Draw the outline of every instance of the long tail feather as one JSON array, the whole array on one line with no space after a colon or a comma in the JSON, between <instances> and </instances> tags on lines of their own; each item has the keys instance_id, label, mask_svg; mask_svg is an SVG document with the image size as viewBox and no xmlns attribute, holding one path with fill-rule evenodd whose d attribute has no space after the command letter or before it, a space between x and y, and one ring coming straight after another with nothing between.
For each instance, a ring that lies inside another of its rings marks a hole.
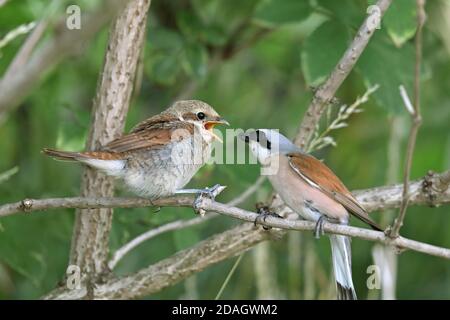
<instances>
[{"instance_id":1,"label":"long tail feather","mask_svg":"<svg viewBox=\"0 0 450 320\"><path fill-rule=\"evenodd\" d=\"M334 274L336 282L337 288L337 296L338 300L357 300L357 298L352 279L351 264L351 250L350 241L349 237L341 235L330 235L331 246L332 250L332 255Z\"/></svg>"},{"instance_id":2,"label":"long tail feather","mask_svg":"<svg viewBox=\"0 0 450 320\"><path fill-rule=\"evenodd\" d=\"M44 148L42 151L43 153L52 157L58 160L73 161L78 161L88 165L91 167L101 170L110 176L119 177L123 175L125 166L125 161L119 153L114 153L98 151L88 152L69 152L56 150L52 149Z\"/></svg>"},{"instance_id":3,"label":"long tail feather","mask_svg":"<svg viewBox=\"0 0 450 320\"><path fill-rule=\"evenodd\" d=\"M82 158L82 154L78 152L71 152L61 151L53 149L47 148L45 148L41 151L45 154L54 158L58 160L73 161L78 161L81 156Z\"/></svg>"}]
</instances>

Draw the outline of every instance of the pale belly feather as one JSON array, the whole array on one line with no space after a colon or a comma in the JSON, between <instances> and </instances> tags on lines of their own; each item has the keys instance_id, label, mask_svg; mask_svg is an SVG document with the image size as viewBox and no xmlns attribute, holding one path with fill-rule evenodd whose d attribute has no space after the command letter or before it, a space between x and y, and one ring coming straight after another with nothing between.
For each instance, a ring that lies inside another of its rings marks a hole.
<instances>
[{"instance_id":1,"label":"pale belly feather","mask_svg":"<svg viewBox=\"0 0 450 320\"><path fill-rule=\"evenodd\" d=\"M203 143L198 141L193 149L193 139L189 138L179 142L174 143L161 149L143 150L139 157L135 157L127 160L123 177L125 185L133 192L141 196L154 199L160 197L172 195L175 191L184 187L191 179L198 170L209 158L211 154L211 144Z\"/></svg>"}]
</instances>

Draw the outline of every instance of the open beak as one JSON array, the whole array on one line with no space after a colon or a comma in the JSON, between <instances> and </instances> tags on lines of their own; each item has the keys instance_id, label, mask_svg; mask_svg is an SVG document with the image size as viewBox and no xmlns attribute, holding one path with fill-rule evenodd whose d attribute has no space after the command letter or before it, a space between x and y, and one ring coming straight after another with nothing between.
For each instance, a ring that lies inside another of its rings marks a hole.
<instances>
[{"instance_id":1,"label":"open beak","mask_svg":"<svg viewBox=\"0 0 450 320\"><path fill-rule=\"evenodd\" d=\"M214 127L217 125L225 125L229 126L229 123L225 120L222 118L217 118L219 119L205 121L204 126L206 130L210 131L210 132L213 136L216 139L220 142L223 143L222 139L213 132Z\"/></svg>"}]
</instances>

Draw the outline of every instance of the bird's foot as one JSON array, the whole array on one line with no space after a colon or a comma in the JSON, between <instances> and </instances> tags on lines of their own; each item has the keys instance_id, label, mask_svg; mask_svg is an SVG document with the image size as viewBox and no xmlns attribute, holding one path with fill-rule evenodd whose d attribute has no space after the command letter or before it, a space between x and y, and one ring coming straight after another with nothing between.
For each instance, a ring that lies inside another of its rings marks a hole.
<instances>
[{"instance_id":1,"label":"bird's foot","mask_svg":"<svg viewBox=\"0 0 450 320\"><path fill-rule=\"evenodd\" d=\"M200 216L205 216L206 211L203 207L203 202L205 199L215 200L215 197L223 191L226 187L227 186L222 186L218 184L217 184L210 188L200 189L197 190L197 195L193 203L193 208L196 213L202 215Z\"/></svg>"},{"instance_id":2,"label":"bird's foot","mask_svg":"<svg viewBox=\"0 0 450 320\"><path fill-rule=\"evenodd\" d=\"M320 239L321 236L325 234L324 233L323 225L326 219L327 218L323 215L322 214L318 220L317 221L314 230L314 235L316 239Z\"/></svg>"},{"instance_id":3,"label":"bird's foot","mask_svg":"<svg viewBox=\"0 0 450 320\"><path fill-rule=\"evenodd\" d=\"M155 204L154 201L161 199L158 197L153 197L151 198L146 198L146 200L148 200L150 202L150 206L153 213L159 213L161 210L161 206Z\"/></svg>"},{"instance_id":4,"label":"bird's foot","mask_svg":"<svg viewBox=\"0 0 450 320\"><path fill-rule=\"evenodd\" d=\"M256 227L258 223L262 225L264 230L270 230L272 227L264 225L263 223L265 223L268 216L279 218L283 218L283 217L274 212L270 211L270 208L266 205L258 204L256 205L257 213L260 215L254 220L254 224Z\"/></svg>"},{"instance_id":5,"label":"bird's foot","mask_svg":"<svg viewBox=\"0 0 450 320\"><path fill-rule=\"evenodd\" d=\"M161 211L161 207L159 206L158 206L154 208L153 213L159 213Z\"/></svg>"}]
</instances>

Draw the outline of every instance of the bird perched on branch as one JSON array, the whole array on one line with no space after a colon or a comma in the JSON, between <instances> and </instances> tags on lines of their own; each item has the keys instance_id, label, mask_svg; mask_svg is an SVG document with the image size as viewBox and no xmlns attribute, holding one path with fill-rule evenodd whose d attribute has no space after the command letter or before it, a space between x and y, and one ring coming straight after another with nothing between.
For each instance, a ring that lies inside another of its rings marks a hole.
<instances>
[{"instance_id":1,"label":"bird perched on branch","mask_svg":"<svg viewBox=\"0 0 450 320\"><path fill-rule=\"evenodd\" d=\"M43 149L44 153L59 160L65 160L81 162L93 168L98 169L110 176L122 179L127 187L137 195L153 199L178 193L196 193L213 195L219 186L203 189L182 189L191 179L198 170L204 165L211 155L212 143L215 139L221 140L213 131L214 126L220 124L228 124L211 106L204 102L196 100L177 101L165 111L142 122L133 128L131 132L116 139L94 151L78 152L59 151L52 149Z\"/></svg>"},{"instance_id":2,"label":"bird perched on branch","mask_svg":"<svg viewBox=\"0 0 450 320\"><path fill-rule=\"evenodd\" d=\"M335 174L323 163L305 152L276 130L260 129L243 134L239 137L248 143L252 152L266 171L268 178L285 203L295 212L305 219L316 222L315 234L318 238L323 232L323 221L345 225L349 224L349 213L355 216L377 230L382 230L370 217ZM329 235L331 243L333 267L337 288L337 298L343 300L353 300L357 298L352 279L350 237L332 234Z\"/></svg>"}]
</instances>

